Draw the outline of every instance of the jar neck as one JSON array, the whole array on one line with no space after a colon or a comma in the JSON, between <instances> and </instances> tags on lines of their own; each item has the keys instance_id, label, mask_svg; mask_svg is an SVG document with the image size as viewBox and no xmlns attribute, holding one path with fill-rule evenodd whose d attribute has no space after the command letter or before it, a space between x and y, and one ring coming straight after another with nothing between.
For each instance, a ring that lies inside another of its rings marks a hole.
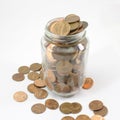
<instances>
[{"instance_id":1,"label":"jar neck","mask_svg":"<svg viewBox=\"0 0 120 120\"><path fill-rule=\"evenodd\" d=\"M45 33L44 37L46 41L57 45L60 46L64 46L62 47L66 46L64 47L75 45L73 44L78 44L78 42L81 42L86 36L86 32L84 29L82 32L72 35L62 36L54 34L51 32L50 33L49 27L52 22L62 19L63 18L57 18L55 19L54 19L48 22L45 29Z\"/></svg>"}]
</instances>

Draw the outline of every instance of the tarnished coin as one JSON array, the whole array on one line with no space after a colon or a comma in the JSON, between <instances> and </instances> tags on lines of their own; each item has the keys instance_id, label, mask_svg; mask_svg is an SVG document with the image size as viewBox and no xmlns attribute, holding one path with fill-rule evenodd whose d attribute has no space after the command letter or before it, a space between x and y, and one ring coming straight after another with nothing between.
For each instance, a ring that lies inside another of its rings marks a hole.
<instances>
[{"instance_id":1,"label":"tarnished coin","mask_svg":"<svg viewBox=\"0 0 120 120\"><path fill-rule=\"evenodd\" d=\"M71 86L70 86L66 84L63 86L63 88L62 92L65 93L70 93L72 89Z\"/></svg>"},{"instance_id":2,"label":"tarnished coin","mask_svg":"<svg viewBox=\"0 0 120 120\"><path fill-rule=\"evenodd\" d=\"M94 100L89 103L89 108L92 110L99 110L103 108L103 104L102 101L98 100Z\"/></svg>"},{"instance_id":3,"label":"tarnished coin","mask_svg":"<svg viewBox=\"0 0 120 120\"><path fill-rule=\"evenodd\" d=\"M76 120L72 117L70 116L66 116L61 119L62 120Z\"/></svg>"},{"instance_id":4,"label":"tarnished coin","mask_svg":"<svg viewBox=\"0 0 120 120\"><path fill-rule=\"evenodd\" d=\"M45 80L38 79L34 81L34 85L41 88L46 86Z\"/></svg>"},{"instance_id":5,"label":"tarnished coin","mask_svg":"<svg viewBox=\"0 0 120 120\"><path fill-rule=\"evenodd\" d=\"M23 81L25 78L23 73L15 73L12 77L13 80L18 81Z\"/></svg>"},{"instance_id":6,"label":"tarnished coin","mask_svg":"<svg viewBox=\"0 0 120 120\"><path fill-rule=\"evenodd\" d=\"M73 22L75 23L71 23L70 26L70 31L72 31L78 29L80 26L80 22Z\"/></svg>"},{"instance_id":7,"label":"tarnished coin","mask_svg":"<svg viewBox=\"0 0 120 120\"><path fill-rule=\"evenodd\" d=\"M34 93L36 93L34 92L38 89L37 88L33 83L31 84L29 84L27 88L29 92Z\"/></svg>"},{"instance_id":8,"label":"tarnished coin","mask_svg":"<svg viewBox=\"0 0 120 120\"><path fill-rule=\"evenodd\" d=\"M29 73L30 70L28 66L22 66L18 68L18 72L21 73L25 74Z\"/></svg>"},{"instance_id":9,"label":"tarnished coin","mask_svg":"<svg viewBox=\"0 0 120 120\"><path fill-rule=\"evenodd\" d=\"M47 80L48 78L51 82L55 82L56 80L56 78L53 71L49 69L47 71L46 69Z\"/></svg>"},{"instance_id":10,"label":"tarnished coin","mask_svg":"<svg viewBox=\"0 0 120 120\"><path fill-rule=\"evenodd\" d=\"M35 71L39 71L42 67L42 65L38 63L34 63L30 65L30 70Z\"/></svg>"},{"instance_id":11,"label":"tarnished coin","mask_svg":"<svg viewBox=\"0 0 120 120\"><path fill-rule=\"evenodd\" d=\"M87 79L86 77L82 87L84 89L88 89L92 87L94 82L92 78L87 77Z\"/></svg>"},{"instance_id":12,"label":"tarnished coin","mask_svg":"<svg viewBox=\"0 0 120 120\"><path fill-rule=\"evenodd\" d=\"M40 76L41 75L35 72L30 72L28 75L28 79L33 80L33 81L39 78Z\"/></svg>"},{"instance_id":13,"label":"tarnished coin","mask_svg":"<svg viewBox=\"0 0 120 120\"><path fill-rule=\"evenodd\" d=\"M49 90L53 90L54 88L53 83L52 85L51 81L48 81L50 80L46 78L45 81L46 85Z\"/></svg>"},{"instance_id":14,"label":"tarnished coin","mask_svg":"<svg viewBox=\"0 0 120 120\"><path fill-rule=\"evenodd\" d=\"M70 114L72 111L72 104L68 102L65 102L61 104L59 109L60 109L61 112L65 114Z\"/></svg>"},{"instance_id":15,"label":"tarnished coin","mask_svg":"<svg viewBox=\"0 0 120 120\"><path fill-rule=\"evenodd\" d=\"M80 112L82 109L82 107L80 103L74 102L72 104L72 113L76 113L75 114Z\"/></svg>"},{"instance_id":16,"label":"tarnished coin","mask_svg":"<svg viewBox=\"0 0 120 120\"><path fill-rule=\"evenodd\" d=\"M62 82L58 83L60 82L56 83L56 85L55 83L54 90L59 93L62 92L63 92L64 83L60 83Z\"/></svg>"},{"instance_id":17,"label":"tarnished coin","mask_svg":"<svg viewBox=\"0 0 120 120\"><path fill-rule=\"evenodd\" d=\"M70 14L65 17L65 21L67 21L69 23L73 23L79 21L80 21L80 17L74 14Z\"/></svg>"},{"instance_id":18,"label":"tarnished coin","mask_svg":"<svg viewBox=\"0 0 120 120\"><path fill-rule=\"evenodd\" d=\"M59 103L54 99L48 99L45 101L45 105L47 108L55 110L56 109L59 107Z\"/></svg>"},{"instance_id":19,"label":"tarnished coin","mask_svg":"<svg viewBox=\"0 0 120 120\"><path fill-rule=\"evenodd\" d=\"M44 112L45 112L46 108L44 104L38 103L36 104L35 104L31 107L31 111L36 114L40 114Z\"/></svg>"},{"instance_id":20,"label":"tarnished coin","mask_svg":"<svg viewBox=\"0 0 120 120\"><path fill-rule=\"evenodd\" d=\"M108 111L107 107L105 106L103 106L103 108L99 110L94 110L94 113L98 115L104 116L107 115Z\"/></svg>"},{"instance_id":21,"label":"tarnished coin","mask_svg":"<svg viewBox=\"0 0 120 120\"><path fill-rule=\"evenodd\" d=\"M55 34L57 35L64 36L68 35L70 31L70 26L66 21L62 20L58 21L57 21L53 23L50 27L50 31Z\"/></svg>"},{"instance_id":22,"label":"tarnished coin","mask_svg":"<svg viewBox=\"0 0 120 120\"><path fill-rule=\"evenodd\" d=\"M100 115L93 115L91 118L91 120L104 120L104 118Z\"/></svg>"},{"instance_id":23,"label":"tarnished coin","mask_svg":"<svg viewBox=\"0 0 120 120\"><path fill-rule=\"evenodd\" d=\"M20 91L16 92L13 96L14 100L18 102L25 102L23 101L27 100L28 97L26 93L22 91Z\"/></svg>"},{"instance_id":24,"label":"tarnished coin","mask_svg":"<svg viewBox=\"0 0 120 120\"><path fill-rule=\"evenodd\" d=\"M48 92L44 89L37 89L34 94L34 96L38 99L43 99L47 97L48 96Z\"/></svg>"},{"instance_id":25,"label":"tarnished coin","mask_svg":"<svg viewBox=\"0 0 120 120\"><path fill-rule=\"evenodd\" d=\"M65 60L63 60L59 61L56 65L56 69L57 71L60 75L64 74L66 74L70 73L73 67L73 66L70 62Z\"/></svg>"},{"instance_id":26,"label":"tarnished coin","mask_svg":"<svg viewBox=\"0 0 120 120\"><path fill-rule=\"evenodd\" d=\"M80 114L82 115L77 116L76 120L91 120L89 116L84 114Z\"/></svg>"}]
</instances>

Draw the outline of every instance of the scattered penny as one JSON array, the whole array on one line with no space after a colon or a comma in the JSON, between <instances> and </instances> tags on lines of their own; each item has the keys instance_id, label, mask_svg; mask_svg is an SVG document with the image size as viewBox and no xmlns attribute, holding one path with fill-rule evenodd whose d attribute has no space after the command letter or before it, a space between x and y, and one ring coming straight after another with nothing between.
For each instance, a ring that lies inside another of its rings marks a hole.
<instances>
[{"instance_id":1,"label":"scattered penny","mask_svg":"<svg viewBox=\"0 0 120 120\"><path fill-rule=\"evenodd\" d=\"M60 107L60 111L65 114L70 114L72 111L72 104L68 102L65 102L61 104Z\"/></svg>"},{"instance_id":2,"label":"scattered penny","mask_svg":"<svg viewBox=\"0 0 120 120\"><path fill-rule=\"evenodd\" d=\"M40 114L44 112L45 112L46 108L44 104L38 103L36 104L35 104L31 107L31 111L36 114Z\"/></svg>"},{"instance_id":3,"label":"scattered penny","mask_svg":"<svg viewBox=\"0 0 120 120\"><path fill-rule=\"evenodd\" d=\"M80 114L82 115L77 116L76 120L91 120L89 116L84 114Z\"/></svg>"},{"instance_id":4,"label":"scattered penny","mask_svg":"<svg viewBox=\"0 0 120 120\"><path fill-rule=\"evenodd\" d=\"M33 80L35 80L39 78L40 76L38 73L34 72L30 72L28 75L28 79Z\"/></svg>"},{"instance_id":5,"label":"scattered penny","mask_svg":"<svg viewBox=\"0 0 120 120\"><path fill-rule=\"evenodd\" d=\"M13 80L18 81L23 81L25 78L23 73L15 73L12 77Z\"/></svg>"},{"instance_id":6,"label":"scattered penny","mask_svg":"<svg viewBox=\"0 0 120 120\"><path fill-rule=\"evenodd\" d=\"M56 100L52 99L48 99L45 101L45 105L47 108L55 110L56 109L59 107L59 104Z\"/></svg>"},{"instance_id":7,"label":"scattered penny","mask_svg":"<svg viewBox=\"0 0 120 120\"><path fill-rule=\"evenodd\" d=\"M34 85L41 88L46 86L45 80L38 79L34 81Z\"/></svg>"},{"instance_id":8,"label":"scattered penny","mask_svg":"<svg viewBox=\"0 0 120 120\"><path fill-rule=\"evenodd\" d=\"M89 103L89 108L92 110L99 110L103 108L103 104L102 101L98 100L94 100Z\"/></svg>"},{"instance_id":9,"label":"scattered penny","mask_svg":"<svg viewBox=\"0 0 120 120\"><path fill-rule=\"evenodd\" d=\"M30 93L36 93L34 92L38 89L37 88L33 83L31 84L29 84L27 88Z\"/></svg>"},{"instance_id":10,"label":"scattered penny","mask_svg":"<svg viewBox=\"0 0 120 120\"><path fill-rule=\"evenodd\" d=\"M30 70L28 66L22 66L18 68L18 72L21 73L25 74L29 73Z\"/></svg>"},{"instance_id":11,"label":"scattered penny","mask_svg":"<svg viewBox=\"0 0 120 120\"><path fill-rule=\"evenodd\" d=\"M22 91L20 91L16 92L13 96L14 100L18 102L25 102L23 101L27 100L28 97L26 93Z\"/></svg>"},{"instance_id":12,"label":"scattered penny","mask_svg":"<svg viewBox=\"0 0 120 120\"><path fill-rule=\"evenodd\" d=\"M62 120L76 120L72 117L70 116L66 116L61 119Z\"/></svg>"},{"instance_id":13,"label":"scattered penny","mask_svg":"<svg viewBox=\"0 0 120 120\"><path fill-rule=\"evenodd\" d=\"M91 120L104 120L104 118L100 115L93 115L91 118Z\"/></svg>"},{"instance_id":14,"label":"scattered penny","mask_svg":"<svg viewBox=\"0 0 120 120\"><path fill-rule=\"evenodd\" d=\"M103 106L103 108L99 110L94 110L94 113L98 115L100 115L104 117L106 114L107 116L108 110L106 106Z\"/></svg>"},{"instance_id":15,"label":"scattered penny","mask_svg":"<svg viewBox=\"0 0 120 120\"><path fill-rule=\"evenodd\" d=\"M34 96L38 99L43 99L47 97L48 96L48 92L44 89L40 89L42 88L38 89L37 89L34 94Z\"/></svg>"},{"instance_id":16,"label":"scattered penny","mask_svg":"<svg viewBox=\"0 0 120 120\"><path fill-rule=\"evenodd\" d=\"M30 70L35 71L39 71L42 67L42 65L38 63L34 63L30 65Z\"/></svg>"},{"instance_id":17,"label":"scattered penny","mask_svg":"<svg viewBox=\"0 0 120 120\"><path fill-rule=\"evenodd\" d=\"M94 82L92 78L87 77L87 79L86 77L82 87L84 89L88 89L92 87Z\"/></svg>"},{"instance_id":18,"label":"scattered penny","mask_svg":"<svg viewBox=\"0 0 120 120\"><path fill-rule=\"evenodd\" d=\"M74 102L72 104L72 113L75 113L73 114L79 113L82 109L82 107L80 103Z\"/></svg>"}]
</instances>

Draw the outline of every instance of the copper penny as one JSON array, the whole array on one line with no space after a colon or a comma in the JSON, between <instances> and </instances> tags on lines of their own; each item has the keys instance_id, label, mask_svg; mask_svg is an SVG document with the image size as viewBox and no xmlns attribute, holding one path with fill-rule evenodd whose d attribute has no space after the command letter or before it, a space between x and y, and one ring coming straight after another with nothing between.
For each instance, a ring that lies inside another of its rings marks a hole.
<instances>
[{"instance_id":1,"label":"copper penny","mask_svg":"<svg viewBox=\"0 0 120 120\"><path fill-rule=\"evenodd\" d=\"M51 81L48 81L50 80L46 78L45 81L46 85L49 90L53 90L54 88L53 83L52 85Z\"/></svg>"},{"instance_id":2,"label":"copper penny","mask_svg":"<svg viewBox=\"0 0 120 120\"><path fill-rule=\"evenodd\" d=\"M59 83L59 82L55 84L54 89L55 91L59 93L62 92L63 92L64 83Z\"/></svg>"},{"instance_id":3,"label":"copper penny","mask_svg":"<svg viewBox=\"0 0 120 120\"><path fill-rule=\"evenodd\" d=\"M45 87L46 85L45 80L38 79L34 81L34 85L38 87Z\"/></svg>"},{"instance_id":4,"label":"copper penny","mask_svg":"<svg viewBox=\"0 0 120 120\"><path fill-rule=\"evenodd\" d=\"M87 79L86 77L82 87L84 89L88 89L92 87L94 82L92 78L87 77Z\"/></svg>"},{"instance_id":5,"label":"copper penny","mask_svg":"<svg viewBox=\"0 0 120 120\"><path fill-rule=\"evenodd\" d=\"M39 71L42 67L42 65L38 63L34 63L30 65L30 70L35 71Z\"/></svg>"},{"instance_id":6,"label":"copper penny","mask_svg":"<svg viewBox=\"0 0 120 120\"><path fill-rule=\"evenodd\" d=\"M70 116L66 116L61 119L62 120L76 120L72 117Z\"/></svg>"},{"instance_id":7,"label":"copper penny","mask_svg":"<svg viewBox=\"0 0 120 120\"><path fill-rule=\"evenodd\" d=\"M33 83L31 84L29 84L27 88L29 92L34 93L36 93L34 92L38 89L37 88Z\"/></svg>"},{"instance_id":8,"label":"copper penny","mask_svg":"<svg viewBox=\"0 0 120 120\"><path fill-rule=\"evenodd\" d=\"M72 104L72 113L76 113L75 114L80 112L82 109L82 107L80 103L74 102Z\"/></svg>"},{"instance_id":9,"label":"copper penny","mask_svg":"<svg viewBox=\"0 0 120 120\"><path fill-rule=\"evenodd\" d=\"M56 100L52 99L48 99L45 101L45 105L47 108L55 110L56 109L59 107L59 104Z\"/></svg>"},{"instance_id":10,"label":"copper penny","mask_svg":"<svg viewBox=\"0 0 120 120\"><path fill-rule=\"evenodd\" d=\"M50 31L55 34L57 35L64 36L68 35L68 34L70 31L70 26L66 21L62 20L58 21L57 21L53 23L50 27Z\"/></svg>"},{"instance_id":11,"label":"copper penny","mask_svg":"<svg viewBox=\"0 0 120 120\"><path fill-rule=\"evenodd\" d=\"M22 66L18 68L18 72L21 73L25 74L29 73L30 70L28 66Z\"/></svg>"},{"instance_id":12,"label":"copper penny","mask_svg":"<svg viewBox=\"0 0 120 120\"><path fill-rule=\"evenodd\" d=\"M39 78L40 76L38 73L34 72L30 72L28 75L28 79L33 80L35 80Z\"/></svg>"},{"instance_id":13,"label":"copper penny","mask_svg":"<svg viewBox=\"0 0 120 120\"><path fill-rule=\"evenodd\" d=\"M36 114L40 114L44 112L45 112L46 108L45 105L44 105L40 103L36 103L38 104L34 104L31 108L31 111Z\"/></svg>"},{"instance_id":14,"label":"copper penny","mask_svg":"<svg viewBox=\"0 0 120 120\"><path fill-rule=\"evenodd\" d=\"M16 92L13 96L14 100L18 102L25 102L23 101L27 100L28 97L26 93L22 91L20 91Z\"/></svg>"},{"instance_id":15,"label":"copper penny","mask_svg":"<svg viewBox=\"0 0 120 120\"><path fill-rule=\"evenodd\" d=\"M98 100L94 100L89 103L89 108L92 110L99 110L103 108L103 104L102 101Z\"/></svg>"},{"instance_id":16,"label":"copper penny","mask_svg":"<svg viewBox=\"0 0 120 120\"><path fill-rule=\"evenodd\" d=\"M48 92L44 89L37 89L34 94L34 96L38 99L43 99L47 97L48 96Z\"/></svg>"},{"instance_id":17,"label":"copper penny","mask_svg":"<svg viewBox=\"0 0 120 120\"><path fill-rule=\"evenodd\" d=\"M94 110L94 113L98 115L104 116L107 115L108 111L107 107L105 106L103 106L103 108L99 110Z\"/></svg>"},{"instance_id":18,"label":"copper penny","mask_svg":"<svg viewBox=\"0 0 120 120\"><path fill-rule=\"evenodd\" d=\"M72 31L78 29L80 26L80 22L73 22L75 23L71 23L70 26L70 31Z\"/></svg>"},{"instance_id":19,"label":"copper penny","mask_svg":"<svg viewBox=\"0 0 120 120\"><path fill-rule=\"evenodd\" d=\"M56 78L53 71L49 69L47 71L46 69L47 80L48 78L51 82L55 82L56 80Z\"/></svg>"},{"instance_id":20,"label":"copper penny","mask_svg":"<svg viewBox=\"0 0 120 120\"><path fill-rule=\"evenodd\" d=\"M80 114L82 115L77 116L76 120L91 120L89 116L84 114Z\"/></svg>"},{"instance_id":21,"label":"copper penny","mask_svg":"<svg viewBox=\"0 0 120 120\"><path fill-rule=\"evenodd\" d=\"M93 115L91 118L91 120L104 120L104 118L100 115Z\"/></svg>"},{"instance_id":22,"label":"copper penny","mask_svg":"<svg viewBox=\"0 0 120 120\"><path fill-rule=\"evenodd\" d=\"M18 81L23 81L25 78L23 73L15 73L12 77L13 80Z\"/></svg>"},{"instance_id":23,"label":"copper penny","mask_svg":"<svg viewBox=\"0 0 120 120\"><path fill-rule=\"evenodd\" d=\"M65 17L65 21L67 21L69 23L73 23L79 21L80 21L80 17L74 14L70 14Z\"/></svg>"},{"instance_id":24,"label":"copper penny","mask_svg":"<svg viewBox=\"0 0 120 120\"><path fill-rule=\"evenodd\" d=\"M62 92L65 93L70 93L72 89L71 86L70 86L66 84L63 86L63 88Z\"/></svg>"}]
</instances>

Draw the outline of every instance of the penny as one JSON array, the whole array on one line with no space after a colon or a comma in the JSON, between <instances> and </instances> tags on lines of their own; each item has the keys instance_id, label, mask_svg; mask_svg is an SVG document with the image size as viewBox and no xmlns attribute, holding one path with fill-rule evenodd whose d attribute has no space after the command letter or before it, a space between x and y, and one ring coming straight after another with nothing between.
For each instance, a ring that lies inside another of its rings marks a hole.
<instances>
[{"instance_id":1,"label":"penny","mask_svg":"<svg viewBox=\"0 0 120 120\"><path fill-rule=\"evenodd\" d=\"M103 108L99 110L94 110L94 113L98 115L104 116L107 115L108 111L107 107L105 106L103 106Z\"/></svg>"},{"instance_id":2,"label":"penny","mask_svg":"<svg viewBox=\"0 0 120 120\"><path fill-rule=\"evenodd\" d=\"M84 89L88 89L92 87L94 82L93 83L93 79L89 77L87 77L87 79L86 77L82 87Z\"/></svg>"},{"instance_id":3,"label":"penny","mask_svg":"<svg viewBox=\"0 0 120 120\"><path fill-rule=\"evenodd\" d=\"M31 84L29 84L27 88L29 92L34 93L36 93L34 92L38 89L37 88L33 83Z\"/></svg>"},{"instance_id":4,"label":"penny","mask_svg":"<svg viewBox=\"0 0 120 120\"><path fill-rule=\"evenodd\" d=\"M34 96L38 99L43 99L47 97L48 96L48 92L46 90L42 89L37 89L34 94Z\"/></svg>"},{"instance_id":5,"label":"penny","mask_svg":"<svg viewBox=\"0 0 120 120\"><path fill-rule=\"evenodd\" d=\"M47 108L55 110L56 109L59 107L59 104L56 100L52 99L48 99L45 101L45 105Z\"/></svg>"},{"instance_id":6,"label":"penny","mask_svg":"<svg viewBox=\"0 0 120 120\"><path fill-rule=\"evenodd\" d=\"M80 27L80 22L73 22L75 23L71 23L70 26L70 31L76 30L76 29Z\"/></svg>"},{"instance_id":7,"label":"penny","mask_svg":"<svg viewBox=\"0 0 120 120\"><path fill-rule=\"evenodd\" d=\"M30 72L28 75L28 79L33 80L35 80L39 78L40 76L38 73L34 72Z\"/></svg>"},{"instance_id":8,"label":"penny","mask_svg":"<svg viewBox=\"0 0 120 120\"><path fill-rule=\"evenodd\" d=\"M63 60L59 61L56 65L56 69L59 74L68 74L70 71L71 73L71 71L73 67L73 66L70 62L65 60Z\"/></svg>"},{"instance_id":9,"label":"penny","mask_svg":"<svg viewBox=\"0 0 120 120\"><path fill-rule=\"evenodd\" d=\"M12 77L13 80L18 81L23 81L25 78L23 73L15 73Z\"/></svg>"},{"instance_id":10,"label":"penny","mask_svg":"<svg viewBox=\"0 0 120 120\"><path fill-rule=\"evenodd\" d=\"M70 14L65 17L65 21L67 21L69 23L73 23L79 21L80 21L80 17L74 14Z\"/></svg>"},{"instance_id":11,"label":"penny","mask_svg":"<svg viewBox=\"0 0 120 120\"><path fill-rule=\"evenodd\" d=\"M14 100L18 102L25 102L23 101L27 100L28 97L26 93L22 91L20 91L16 92L13 96Z\"/></svg>"},{"instance_id":12,"label":"penny","mask_svg":"<svg viewBox=\"0 0 120 120\"><path fill-rule=\"evenodd\" d=\"M18 72L21 73L25 74L29 73L30 70L28 66L22 66L18 68Z\"/></svg>"},{"instance_id":13,"label":"penny","mask_svg":"<svg viewBox=\"0 0 120 120\"><path fill-rule=\"evenodd\" d=\"M72 111L72 104L68 102L65 102L61 104L59 109L60 109L61 112L65 114L70 114Z\"/></svg>"},{"instance_id":14,"label":"penny","mask_svg":"<svg viewBox=\"0 0 120 120\"><path fill-rule=\"evenodd\" d=\"M54 90L59 93L64 91L63 90L64 83L56 83L55 87L54 85Z\"/></svg>"},{"instance_id":15,"label":"penny","mask_svg":"<svg viewBox=\"0 0 120 120\"><path fill-rule=\"evenodd\" d=\"M68 34L70 31L70 26L66 21L62 20L61 21L57 21L52 24L50 28L50 31L53 33L57 35L64 36L68 35Z\"/></svg>"},{"instance_id":16,"label":"penny","mask_svg":"<svg viewBox=\"0 0 120 120\"><path fill-rule=\"evenodd\" d=\"M76 120L72 117L70 116L66 116L61 119L62 120Z\"/></svg>"},{"instance_id":17,"label":"penny","mask_svg":"<svg viewBox=\"0 0 120 120\"><path fill-rule=\"evenodd\" d=\"M91 118L91 120L104 120L104 118L100 115L93 115Z\"/></svg>"},{"instance_id":18,"label":"penny","mask_svg":"<svg viewBox=\"0 0 120 120\"><path fill-rule=\"evenodd\" d=\"M89 108L92 110L99 110L103 108L103 104L102 101L98 100L94 100L89 103Z\"/></svg>"},{"instance_id":19,"label":"penny","mask_svg":"<svg viewBox=\"0 0 120 120\"><path fill-rule=\"evenodd\" d=\"M49 69L46 71L47 78L52 82L55 82L56 80L56 78L53 71Z\"/></svg>"},{"instance_id":20,"label":"penny","mask_svg":"<svg viewBox=\"0 0 120 120\"><path fill-rule=\"evenodd\" d=\"M42 67L42 65L38 63L34 63L30 65L30 70L35 71L39 71Z\"/></svg>"},{"instance_id":21,"label":"penny","mask_svg":"<svg viewBox=\"0 0 120 120\"><path fill-rule=\"evenodd\" d=\"M80 114L82 115L77 116L76 120L91 120L89 116L84 114Z\"/></svg>"},{"instance_id":22,"label":"penny","mask_svg":"<svg viewBox=\"0 0 120 120\"><path fill-rule=\"evenodd\" d=\"M82 107L80 103L74 102L72 104L72 113L76 113L75 114L80 112L82 109Z\"/></svg>"},{"instance_id":23,"label":"penny","mask_svg":"<svg viewBox=\"0 0 120 120\"><path fill-rule=\"evenodd\" d=\"M34 81L34 85L38 87L45 87L46 85L45 80L38 79Z\"/></svg>"},{"instance_id":24,"label":"penny","mask_svg":"<svg viewBox=\"0 0 120 120\"><path fill-rule=\"evenodd\" d=\"M72 87L66 84L63 86L63 88L62 92L65 93L70 93L72 89L70 88Z\"/></svg>"},{"instance_id":25,"label":"penny","mask_svg":"<svg viewBox=\"0 0 120 120\"><path fill-rule=\"evenodd\" d=\"M50 81L46 78L45 81L46 85L49 90L53 90L54 88L54 87Z\"/></svg>"},{"instance_id":26,"label":"penny","mask_svg":"<svg viewBox=\"0 0 120 120\"><path fill-rule=\"evenodd\" d=\"M45 112L46 108L44 104L38 103L36 104L35 104L31 107L31 111L36 114L40 114L44 112Z\"/></svg>"}]
</instances>

